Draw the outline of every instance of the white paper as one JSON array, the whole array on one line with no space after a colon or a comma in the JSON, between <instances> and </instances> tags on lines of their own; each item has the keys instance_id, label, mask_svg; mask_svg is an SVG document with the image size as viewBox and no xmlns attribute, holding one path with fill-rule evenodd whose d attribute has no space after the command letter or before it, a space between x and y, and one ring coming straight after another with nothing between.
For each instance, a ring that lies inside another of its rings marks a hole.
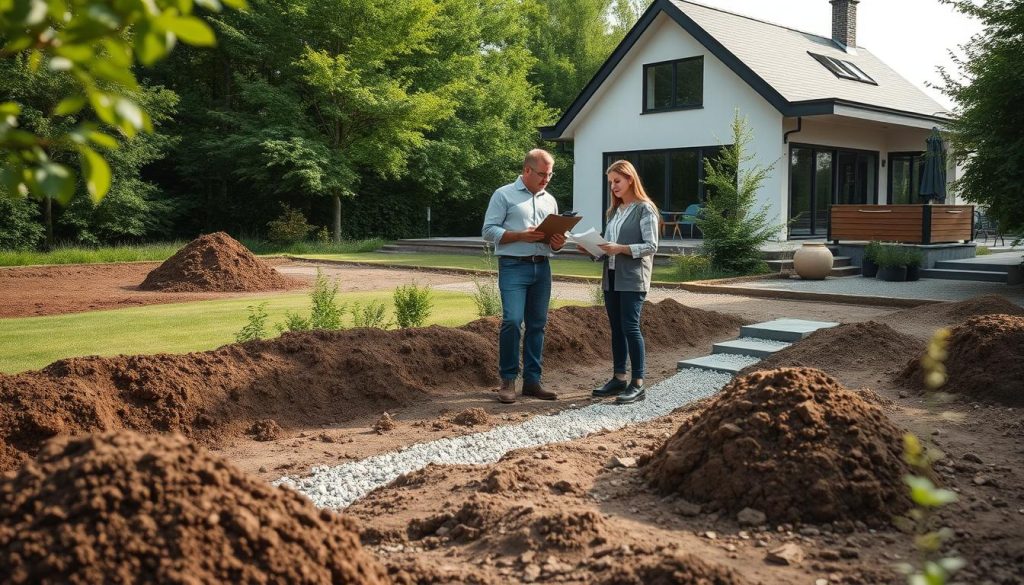
<instances>
[{"instance_id":1,"label":"white paper","mask_svg":"<svg viewBox=\"0 0 1024 585\"><path fill-rule=\"evenodd\" d=\"M605 253L599 246L600 245L609 243L593 227L588 230L580 234L576 234L570 233L568 240L583 248L596 258L602 257Z\"/></svg>"}]
</instances>

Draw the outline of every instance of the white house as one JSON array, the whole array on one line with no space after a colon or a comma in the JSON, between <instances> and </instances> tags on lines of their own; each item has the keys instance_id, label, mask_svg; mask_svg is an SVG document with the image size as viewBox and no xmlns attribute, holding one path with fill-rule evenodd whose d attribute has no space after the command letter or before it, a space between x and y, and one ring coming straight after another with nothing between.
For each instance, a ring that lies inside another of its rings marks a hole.
<instances>
[{"instance_id":1,"label":"white house","mask_svg":"<svg viewBox=\"0 0 1024 585\"><path fill-rule=\"evenodd\" d=\"M833 0L833 38L827 38L683 0L655 0L556 125L541 129L544 139L572 142L575 154L573 207L585 217L581 226L601 229L608 198L604 170L614 159L628 158L636 165L651 196L663 210L680 211L703 198L702 160L731 138L730 125L737 109L748 121L754 137L751 148L755 164L776 166L758 198L787 229L779 231L782 238L824 237L831 203L917 203L918 179L927 135L934 126L942 128L952 114L855 42L857 0Z\"/></svg>"}]
</instances>

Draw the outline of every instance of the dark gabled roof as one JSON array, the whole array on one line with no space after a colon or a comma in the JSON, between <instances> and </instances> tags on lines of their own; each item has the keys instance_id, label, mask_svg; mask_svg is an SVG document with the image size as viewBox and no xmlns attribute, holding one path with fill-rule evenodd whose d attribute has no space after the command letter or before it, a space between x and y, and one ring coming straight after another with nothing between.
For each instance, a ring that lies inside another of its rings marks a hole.
<instances>
[{"instance_id":1,"label":"dark gabled roof","mask_svg":"<svg viewBox=\"0 0 1024 585\"><path fill-rule=\"evenodd\" d=\"M786 117L830 114L843 107L889 114L941 124L949 119L951 113L862 47L848 53L830 39L691 2L678 0L655 0L555 125L541 129L544 139L564 140L566 131L598 90L659 15L664 14L674 21ZM875 81L877 85L839 78L821 64L812 54L823 55L853 63Z\"/></svg>"}]
</instances>

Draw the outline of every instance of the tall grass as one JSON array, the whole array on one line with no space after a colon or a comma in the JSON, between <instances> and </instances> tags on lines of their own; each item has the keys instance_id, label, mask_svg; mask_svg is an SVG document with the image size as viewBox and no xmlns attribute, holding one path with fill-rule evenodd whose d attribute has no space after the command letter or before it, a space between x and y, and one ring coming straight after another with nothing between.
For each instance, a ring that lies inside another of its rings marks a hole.
<instances>
[{"instance_id":1,"label":"tall grass","mask_svg":"<svg viewBox=\"0 0 1024 585\"><path fill-rule=\"evenodd\" d=\"M52 265L69 264L90 264L141 261L164 261L175 253L188 242L182 241L101 247L60 246L49 252L0 250L0 266ZM364 240L344 241L340 243L302 242L287 245L275 244L258 240L246 239L241 240L244 245L255 254L261 255L284 254L341 254L371 252L378 249L386 243L385 239L376 238Z\"/></svg>"}]
</instances>

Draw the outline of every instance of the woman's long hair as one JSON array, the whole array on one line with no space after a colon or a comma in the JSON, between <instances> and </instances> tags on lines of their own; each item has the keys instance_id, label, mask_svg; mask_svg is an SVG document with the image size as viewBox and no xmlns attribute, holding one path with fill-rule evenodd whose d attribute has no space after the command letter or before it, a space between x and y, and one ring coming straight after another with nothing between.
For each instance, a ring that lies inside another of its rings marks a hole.
<instances>
[{"instance_id":1,"label":"woman's long hair","mask_svg":"<svg viewBox=\"0 0 1024 585\"><path fill-rule=\"evenodd\" d=\"M626 160L618 160L611 164L606 171L606 175L615 172L631 179L633 191L638 200L651 204L657 214L658 210L656 205L649 196L645 190L638 174L632 163ZM609 189L610 201L610 206L606 213L606 218L610 219L622 203L621 199L614 196Z\"/></svg>"}]
</instances>

